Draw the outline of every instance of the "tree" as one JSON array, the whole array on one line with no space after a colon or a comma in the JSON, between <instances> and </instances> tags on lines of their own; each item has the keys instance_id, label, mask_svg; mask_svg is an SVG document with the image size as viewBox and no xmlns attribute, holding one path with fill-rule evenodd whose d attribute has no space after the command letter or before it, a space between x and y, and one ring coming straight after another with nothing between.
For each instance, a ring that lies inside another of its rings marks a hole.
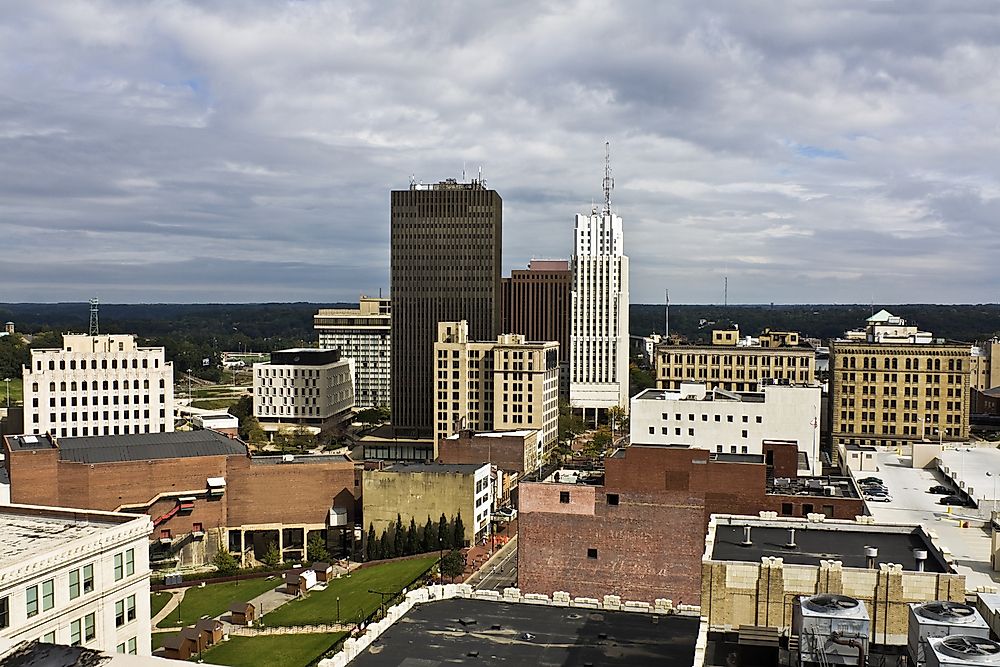
<instances>
[{"instance_id":1,"label":"tree","mask_svg":"<svg viewBox=\"0 0 1000 667\"><path fill-rule=\"evenodd\" d=\"M417 527L413 518L411 516L411 520L406 532L404 547L405 553L407 555L412 555L417 552Z\"/></svg>"},{"instance_id":2,"label":"tree","mask_svg":"<svg viewBox=\"0 0 1000 667\"><path fill-rule=\"evenodd\" d=\"M382 548L382 558L394 558L400 555L396 550L396 533L395 524L389 524L389 526L384 530L381 538Z\"/></svg>"},{"instance_id":3,"label":"tree","mask_svg":"<svg viewBox=\"0 0 1000 667\"><path fill-rule=\"evenodd\" d=\"M406 533L401 520L401 515L397 512L397 519L394 532L394 547L395 557L398 557L406 555L405 551Z\"/></svg>"},{"instance_id":4,"label":"tree","mask_svg":"<svg viewBox=\"0 0 1000 667\"><path fill-rule=\"evenodd\" d=\"M442 559L440 566L442 576L448 576L453 583L454 578L463 574L466 566L465 559L461 552L457 550L453 550Z\"/></svg>"},{"instance_id":5,"label":"tree","mask_svg":"<svg viewBox=\"0 0 1000 667\"><path fill-rule=\"evenodd\" d=\"M235 575L239 568L239 564L233 555L227 549L220 549L213 558L213 563L217 569L218 573L222 576L230 576Z\"/></svg>"},{"instance_id":6,"label":"tree","mask_svg":"<svg viewBox=\"0 0 1000 667\"><path fill-rule=\"evenodd\" d=\"M619 405L615 405L608 409L608 415L612 432L612 436L617 431L621 431L627 428L628 424L628 415L626 409Z\"/></svg>"},{"instance_id":7,"label":"tree","mask_svg":"<svg viewBox=\"0 0 1000 667\"><path fill-rule=\"evenodd\" d=\"M454 547L459 548L463 547L465 544L465 528L460 513L458 513L455 518L453 525L453 534L452 543Z\"/></svg>"},{"instance_id":8,"label":"tree","mask_svg":"<svg viewBox=\"0 0 1000 667\"><path fill-rule=\"evenodd\" d=\"M240 429L245 431L245 435L244 438L247 443L254 444L263 444L266 439L266 435L255 416L247 418L245 426Z\"/></svg>"},{"instance_id":9,"label":"tree","mask_svg":"<svg viewBox=\"0 0 1000 667\"><path fill-rule=\"evenodd\" d=\"M282 557L276 543L272 542L269 545L262 558L262 562L269 567L276 568L280 566L282 562Z\"/></svg>"},{"instance_id":10,"label":"tree","mask_svg":"<svg viewBox=\"0 0 1000 667\"><path fill-rule=\"evenodd\" d=\"M571 406L566 401L560 402L558 424L558 441L564 441L571 440L577 435L586 431L587 427L583 420L577 415L573 413Z\"/></svg>"},{"instance_id":11,"label":"tree","mask_svg":"<svg viewBox=\"0 0 1000 667\"><path fill-rule=\"evenodd\" d=\"M386 422L389 418L389 412L387 408L383 407L373 407L362 410L356 414L355 419L360 422L369 429Z\"/></svg>"},{"instance_id":12,"label":"tree","mask_svg":"<svg viewBox=\"0 0 1000 667\"><path fill-rule=\"evenodd\" d=\"M612 443L612 437L607 429L602 428L596 432L590 442L585 448L584 453L588 456L595 458L600 457Z\"/></svg>"},{"instance_id":13,"label":"tree","mask_svg":"<svg viewBox=\"0 0 1000 667\"><path fill-rule=\"evenodd\" d=\"M420 552L425 553L433 551L438 548L438 534L437 525L428 517L421 536L420 547Z\"/></svg>"},{"instance_id":14,"label":"tree","mask_svg":"<svg viewBox=\"0 0 1000 667\"><path fill-rule=\"evenodd\" d=\"M329 562L332 556L326 546L326 542L321 533L317 531L310 534L307 543L307 560L314 562Z\"/></svg>"},{"instance_id":15,"label":"tree","mask_svg":"<svg viewBox=\"0 0 1000 667\"><path fill-rule=\"evenodd\" d=\"M453 532L452 528L444 513L441 514L438 525L438 543L437 547L443 549L451 549L453 546L452 538Z\"/></svg>"},{"instance_id":16,"label":"tree","mask_svg":"<svg viewBox=\"0 0 1000 667\"><path fill-rule=\"evenodd\" d=\"M370 524L365 543L365 561L379 560L378 548L379 546L373 523Z\"/></svg>"}]
</instances>

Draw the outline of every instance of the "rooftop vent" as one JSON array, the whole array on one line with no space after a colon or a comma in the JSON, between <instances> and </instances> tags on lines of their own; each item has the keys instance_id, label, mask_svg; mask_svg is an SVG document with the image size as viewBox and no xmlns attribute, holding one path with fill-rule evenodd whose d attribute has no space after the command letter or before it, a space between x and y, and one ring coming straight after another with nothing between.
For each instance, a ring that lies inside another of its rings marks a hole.
<instances>
[{"instance_id":1,"label":"rooftop vent","mask_svg":"<svg viewBox=\"0 0 1000 667\"><path fill-rule=\"evenodd\" d=\"M978 663L995 664L1000 655L1000 644L988 638L960 635L953 635L943 639L937 647L938 652L946 656L963 659L971 663Z\"/></svg>"},{"instance_id":2,"label":"rooftop vent","mask_svg":"<svg viewBox=\"0 0 1000 667\"><path fill-rule=\"evenodd\" d=\"M926 618L942 622L955 623L968 623L975 620L975 612L974 608L968 605L961 603L946 601L934 601L919 606L915 609L915 613Z\"/></svg>"},{"instance_id":3,"label":"rooftop vent","mask_svg":"<svg viewBox=\"0 0 1000 667\"><path fill-rule=\"evenodd\" d=\"M809 598L802 603L814 611L824 613L837 613L853 609L858 607L859 601L853 598L847 596L835 594L821 594Z\"/></svg>"}]
</instances>

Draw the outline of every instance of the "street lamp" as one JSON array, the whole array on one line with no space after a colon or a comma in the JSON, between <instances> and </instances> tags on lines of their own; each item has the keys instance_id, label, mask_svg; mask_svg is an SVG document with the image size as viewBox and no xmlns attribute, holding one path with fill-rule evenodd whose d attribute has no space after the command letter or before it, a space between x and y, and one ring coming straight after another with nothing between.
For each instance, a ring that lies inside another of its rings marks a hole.
<instances>
[{"instance_id":1,"label":"street lamp","mask_svg":"<svg viewBox=\"0 0 1000 667\"><path fill-rule=\"evenodd\" d=\"M372 589L368 589L369 593L380 594L380 615L384 617L385 613L384 607L385 603L385 597L394 595L390 592L384 592Z\"/></svg>"},{"instance_id":2,"label":"street lamp","mask_svg":"<svg viewBox=\"0 0 1000 667\"><path fill-rule=\"evenodd\" d=\"M340 599L339 595L336 597L337 611L337 624L339 625L341 621Z\"/></svg>"}]
</instances>

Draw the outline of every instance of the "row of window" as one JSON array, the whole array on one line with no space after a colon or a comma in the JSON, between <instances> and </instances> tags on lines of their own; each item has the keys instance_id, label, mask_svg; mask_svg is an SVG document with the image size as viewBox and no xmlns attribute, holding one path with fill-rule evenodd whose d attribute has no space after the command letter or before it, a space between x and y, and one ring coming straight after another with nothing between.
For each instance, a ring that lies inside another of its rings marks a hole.
<instances>
[{"instance_id":1,"label":"row of window","mask_svg":"<svg viewBox=\"0 0 1000 667\"><path fill-rule=\"evenodd\" d=\"M25 609L27 618L32 618L55 607L55 579L49 579L37 584L29 586L25 589ZM73 601L83 595L94 592L94 564L88 564L69 572L68 587L68 598ZM11 622L10 613L10 601L9 596L4 596L0 601L0 629L9 627Z\"/></svg>"},{"instance_id":2,"label":"row of window","mask_svg":"<svg viewBox=\"0 0 1000 667\"><path fill-rule=\"evenodd\" d=\"M734 422L734 415L726 415L726 420L729 424ZM749 423L749 415L742 415L740 420L744 423ZM663 421L669 421L669 413L661 413L661 417ZM695 421L695 413L688 413L687 418L688 421ZM674 417L676 421L682 421L682 413L675 413ZM714 418L714 422L721 422L721 415L715 413ZM762 416L758 415L755 418L755 423L760 424L762 423ZM701 421L706 422L708 421L708 414L701 414Z\"/></svg>"},{"instance_id":3,"label":"row of window","mask_svg":"<svg viewBox=\"0 0 1000 667\"><path fill-rule=\"evenodd\" d=\"M89 383L85 380L78 384L76 381L67 382L63 381L59 383L59 391L63 392L70 391L99 391L99 382L95 380ZM127 390L130 388L128 379L120 382L117 380L102 380L100 385L104 391L111 390ZM138 379L132 381L131 386L132 390L137 390L141 387ZM147 379L142 381L142 388L148 390L151 382ZM39 382L32 382L32 391L36 393L39 391ZM49 383L49 392L56 392L56 384L54 381ZM159 383L159 389L165 389L165 380L160 378Z\"/></svg>"},{"instance_id":4,"label":"row of window","mask_svg":"<svg viewBox=\"0 0 1000 667\"><path fill-rule=\"evenodd\" d=\"M133 368L131 369L145 368L149 368L149 360L145 358L140 360L136 359L122 359L119 366L119 360L115 358L110 360L104 359L100 359L100 368L106 371L109 367L113 370ZM59 360L58 365L59 370L73 370L78 370L77 360ZM88 367L92 370L98 369L98 359L91 359ZM47 364L48 370L56 370L56 360L49 360ZM79 370L86 370L88 365L86 360L80 360L79 365ZM39 359L36 362L36 371L43 371L43 361ZM153 368L159 368L160 362L159 358L153 358ZM131 367L129 363L131 360Z\"/></svg>"},{"instance_id":5,"label":"row of window","mask_svg":"<svg viewBox=\"0 0 1000 667\"><path fill-rule=\"evenodd\" d=\"M860 366L855 356L839 357L836 368L852 368L874 369L878 368L878 357L863 357ZM943 371L941 358L934 358L925 360L925 370L932 371ZM921 359L906 357L902 368L906 370L921 370ZM887 357L882 359L882 368L888 370L895 370L899 368L898 357ZM947 371L963 371L963 359L950 358L947 364Z\"/></svg>"},{"instance_id":6,"label":"row of window","mask_svg":"<svg viewBox=\"0 0 1000 667\"><path fill-rule=\"evenodd\" d=\"M798 366L804 368L810 367L813 362L812 354L794 355L775 355L766 353L754 354L724 354L698 354L664 353L659 355L658 360L661 365L682 364L692 366L696 364L704 365L710 363L714 365L724 364L732 365L735 361L735 365L787 367Z\"/></svg>"}]
</instances>

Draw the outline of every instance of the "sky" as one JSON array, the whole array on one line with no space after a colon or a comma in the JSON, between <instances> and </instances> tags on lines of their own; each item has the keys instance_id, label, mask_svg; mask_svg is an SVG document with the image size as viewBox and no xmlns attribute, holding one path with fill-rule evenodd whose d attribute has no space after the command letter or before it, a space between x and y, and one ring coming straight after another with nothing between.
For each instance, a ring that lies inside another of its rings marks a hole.
<instances>
[{"instance_id":1,"label":"sky","mask_svg":"<svg viewBox=\"0 0 1000 667\"><path fill-rule=\"evenodd\" d=\"M504 200L504 272L538 258L568 257L575 216L601 200L605 141L611 142L615 211L624 218L632 303L660 303L667 288L673 303L720 303L726 275L730 303L1000 302L1000 110L1000 16L994 0L932 0L556 2L356 2L233 0L168 1L0 0L0 302L46 301L169 302L348 301L389 288L389 191L479 172Z\"/></svg>"}]
</instances>

